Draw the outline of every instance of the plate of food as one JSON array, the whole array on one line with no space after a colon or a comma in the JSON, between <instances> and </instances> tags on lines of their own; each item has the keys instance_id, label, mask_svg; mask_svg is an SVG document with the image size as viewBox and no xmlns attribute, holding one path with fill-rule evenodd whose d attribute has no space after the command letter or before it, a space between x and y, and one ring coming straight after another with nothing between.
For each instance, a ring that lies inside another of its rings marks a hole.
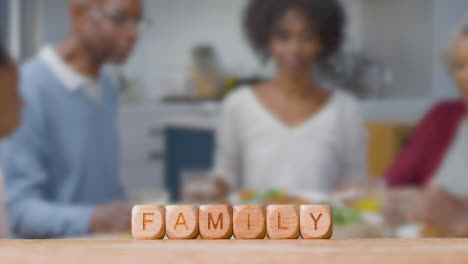
<instances>
[{"instance_id":1,"label":"plate of food","mask_svg":"<svg viewBox=\"0 0 468 264\"><path fill-rule=\"evenodd\" d=\"M233 204L271 205L274 204L295 204L299 205L308 204L327 204L331 205L333 212L334 233L333 238L356 238L381 237L381 219L378 204L375 199L354 193L345 195L341 194L337 195L330 195L314 192L301 191L291 192L287 190L270 189L261 191L246 189L230 196L229 201Z\"/></svg>"}]
</instances>

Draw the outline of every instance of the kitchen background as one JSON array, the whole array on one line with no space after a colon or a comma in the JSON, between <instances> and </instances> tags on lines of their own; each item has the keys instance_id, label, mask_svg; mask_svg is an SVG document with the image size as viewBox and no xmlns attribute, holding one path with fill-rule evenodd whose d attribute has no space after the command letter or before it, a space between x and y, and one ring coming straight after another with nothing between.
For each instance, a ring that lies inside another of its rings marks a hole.
<instances>
[{"instance_id":1,"label":"kitchen background","mask_svg":"<svg viewBox=\"0 0 468 264\"><path fill-rule=\"evenodd\" d=\"M272 75L271 65L262 65L244 40L240 17L247 0L146 0L145 13L152 21L152 26L145 31L130 61L124 67L112 69L120 80L121 98L120 118L122 158L122 179L133 199L141 199L145 189L169 189L174 199L183 173L191 170L208 168L212 160L213 130L218 114L219 104L218 95L242 83L246 83ZM449 78L441 61L441 51L451 31L466 14L468 0L343 0L348 14L347 40L342 52L333 64L318 70L318 74L325 80L333 79L354 92L360 99L370 130L369 166L372 176L381 175L398 151L411 128L432 104L442 98L449 98L457 95L457 91ZM0 30L7 33L9 46L16 59L23 61L36 54L43 45L57 43L63 39L68 27L67 6L69 1L59 0L0 0ZM194 70L199 60L211 63L217 67L216 75L221 75L223 91L216 90ZM179 147L185 143L184 151Z\"/></svg>"}]
</instances>

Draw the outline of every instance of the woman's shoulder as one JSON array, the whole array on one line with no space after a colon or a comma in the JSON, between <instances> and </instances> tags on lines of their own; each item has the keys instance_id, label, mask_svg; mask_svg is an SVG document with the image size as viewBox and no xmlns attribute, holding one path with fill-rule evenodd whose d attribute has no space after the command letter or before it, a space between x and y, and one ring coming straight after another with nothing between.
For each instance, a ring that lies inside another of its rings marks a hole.
<instances>
[{"instance_id":1,"label":"woman's shoulder","mask_svg":"<svg viewBox=\"0 0 468 264\"><path fill-rule=\"evenodd\" d=\"M338 107L342 109L346 112L350 111L355 112L361 112L361 109L359 101L355 96L348 92L338 88L332 91L333 95L333 96L337 106Z\"/></svg>"},{"instance_id":2,"label":"woman's shoulder","mask_svg":"<svg viewBox=\"0 0 468 264\"><path fill-rule=\"evenodd\" d=\"M358 100L354 95L347 91L341 88L336 88L332 90L333 95L341 101L344 102L354 104L358 104Z\"/></svg>"},{"instance_id":3,"label":"woman's shoulder","mask_svg":"<svg viewBox=\"0 0 468 264\"><path fill-rule=\"evenodd\" d=\"M225 96L223 100L223 107L226 108L237 107L241 105L245 105L246 101L251 95L251 86L245 85L236 88Z\"/></svg>"},{"instance_id":4,"label":"woman's shoulder","mask_svg":"<svg viewBox=\"0 0 468 264\"><path fill-rule=\"evenodd\" d=\"M433 106L428 115L433 115L448 114L455 113L462 114L466 111L466 107L463 101L459 100L446 100L438 103Z\"/></svg>"},{"instance_id":5,"label":"woman's shoulder","mask_svg":"<svg viewBox=\"0 0 468 264\"><path fill-rule=\"evenodd\" d=\"M460 100L445 100L447 101L442 101L436 104L426 113L421 121L418 126L424 128L433 126L443 128L445 131L447 126L454 127L458 122L464 115L466 110L465 104Z\"/></svg>"}]
</instances>

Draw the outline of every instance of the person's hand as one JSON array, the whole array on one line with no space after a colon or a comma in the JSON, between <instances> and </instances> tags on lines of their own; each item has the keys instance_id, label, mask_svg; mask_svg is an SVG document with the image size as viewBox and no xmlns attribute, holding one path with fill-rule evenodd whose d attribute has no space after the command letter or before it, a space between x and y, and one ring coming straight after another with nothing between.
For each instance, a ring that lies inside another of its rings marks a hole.
<instances>
[{"instance_id":1,"label":"person's hand","mask_svg":"<svg viewBox=\"0 0 468 264\"><path fill-rule=\"evenodd\" d=\"M383 210L384 220L387 225L393 227L406 223L411 222L420 222L425 220L425 203L424 199L423 190L420 188L405 187L405 188L392 189L386 193L383 202Z\"/></svg>"},{"instance_id":2,"label":"person's hand","mask_svg":"<svg viewBox=\"0 0 468 264\"><path fill-rule=\"evenodd\" d=\"M464 206L462 200L457 199L451 195L440 186L435 184L429 184L424 190L424 203L423 207L424 213L424 222L431 226L440 230L450 236L464 236L468 235L468 223L466 222L468 211Z\"/></svg>"},{"instance_id":3,"label":"person's hand","mask_svg":"<svg viewBox=\"0 0 468 264\"><path fill-rule=\"evenodd\" d=\"M205 185L210 187L208 188L190 188L184 192L182 196L182 200L187 201L194 202L198 202L217 201L225 199L229 191L229 184L222 179L218 178L214 179L208 178L203 179L197 179L197 181L190 183L199 186Z\"/></svg>"},{"instance_id":4,"label":"person's hand","mask_svg":"<svg viewBox=\"0 0 468 264\"><path fill-rule=\"evenodd\" d=\"M130 231L131 225L131 210L130 206L123 202L119 201L115 201L110 203L99 206L95 209L92 215L90 225L90 232L94 234L99 233L117 233L126 232Z\"/></svg>"},{"instance_id":5,"label":"person's hand","mask_svg":"<svg viewBox=\"0 0 468 264\"><path fill-rule=\"evenodd\" d=\"M225 199L229 192L229 184L225 181L219 178L214 181L214 187L211 194L213 200L220 200Z\"/></svg>"},{"instance_id":6,"label":"person's hand","mask_svg":"<svg viewBox=\"0 0 468 264\"><path fill-rule=\"evenodd\" d=\"M432 183L423 188L405 188L393 190L387 193L384 205L384 218L386 223L390 226L396 226L408 222L418 222L426 224L437 229L449 236L468 236L468 225L466 221L468 218L468 208L465 207L463 201L455 198L440 186Z\"/></svg>"}]
</instances>

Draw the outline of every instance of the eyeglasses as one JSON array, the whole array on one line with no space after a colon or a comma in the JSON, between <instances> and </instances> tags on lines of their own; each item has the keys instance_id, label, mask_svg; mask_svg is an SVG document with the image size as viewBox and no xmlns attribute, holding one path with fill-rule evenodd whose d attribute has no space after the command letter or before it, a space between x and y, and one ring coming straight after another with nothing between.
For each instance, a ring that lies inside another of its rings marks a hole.
<instances>
[{"instance_id":1,"label":"eyeglasses","mask_svg":"<svg viewBox=\"0 0 468 264\"><path fill-rule=\"evenodd\" d=\"M113 22L116 25L121 28L130 27L137 27L140 33L145 32L151 28L152 22L150 19L144 18L135 18L131 16L112 10L105 8L95 4L83 3L83 5L97 13L101 16L106 18Z\"/></svg>"}]
</instances>

